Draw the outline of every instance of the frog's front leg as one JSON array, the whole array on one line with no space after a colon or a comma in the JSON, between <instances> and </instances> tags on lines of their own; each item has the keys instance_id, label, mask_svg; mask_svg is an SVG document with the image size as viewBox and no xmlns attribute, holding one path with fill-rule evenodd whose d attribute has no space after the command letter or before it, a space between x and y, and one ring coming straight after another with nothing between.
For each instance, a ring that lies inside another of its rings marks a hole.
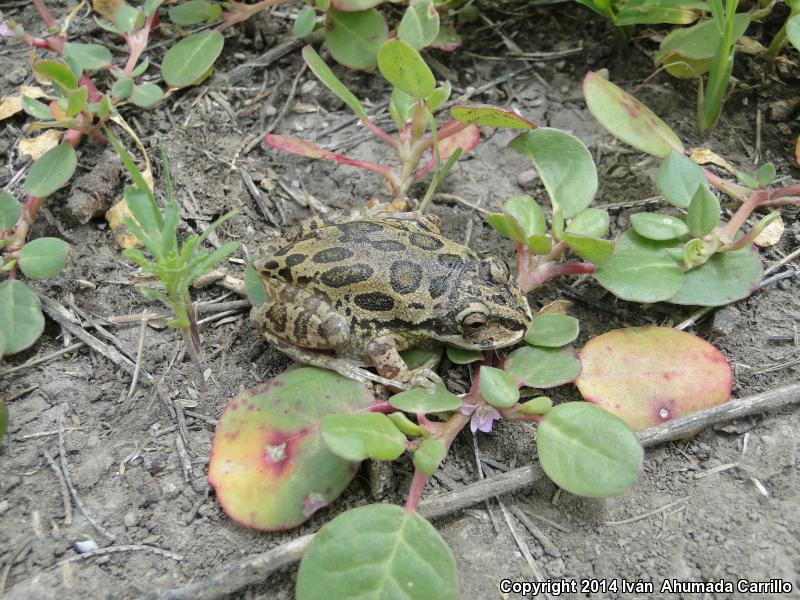
<instances>
[{"instance_id":1,"label":"frog's front leg","mask_svg":"<svg viewBox=\"0 0 800 600\"><path fill-rule=\"evenodd\" d=\"M426 366L410 371L397 350L397 341L392 335L376 337L367 344L367 354L378 371L382 376L405 384L409 387L422 386L432 392L435 385L444 385L440 377L430 368Z\"/></svg>"}]
</instances>

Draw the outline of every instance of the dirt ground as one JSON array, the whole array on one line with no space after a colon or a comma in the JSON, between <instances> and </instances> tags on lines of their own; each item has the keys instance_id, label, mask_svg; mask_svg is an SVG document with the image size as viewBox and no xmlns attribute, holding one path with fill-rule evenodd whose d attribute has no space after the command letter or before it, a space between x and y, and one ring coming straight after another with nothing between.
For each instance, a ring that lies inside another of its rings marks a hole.
<instances>
[{"instance_id":1,"label":"dirt ground","mask_svg":"<svg viewBox=\"0 0 800 600\"><path fill-rule=\"evenodd\" d=\"M215 420L233 395L282 371L289 361L260 338L243 311L201 324L209 388L203 395L194 389L192 367L174 330L147 328L142 367L162 382L163 399L145 384L129 399L130 375L86 346L10 376L7 370L75 342L50 320L42 339L30 350L3 360L0 370L0 397L9 398L10 430L0 447L0 573L7 598L15 599L130 598L187 584L226 570L227 565L317 529L343 509L375 501L402 503L410 480L410 460L396 463L394 487L373 499L364 468L339 501L296 530L272 534L243 529L225 516L205 482ZM511 523L545 577L603 585L590 579L654 582L655 592L638 597L680 597L659 592L663 580L786 580L795 586L789 597L800 598L800 476L797 471L800 413L792 407L704 431L691 439L648 449L642 476L630 491L614 499L588 499L561 493L548 480L501 501L507 511L516 506L531 514L549 541L542 546L512 515ZM654 36L664 32L641 27L627 44L601 19L569 2L536 9L522 1L482 7L494 25L472 24L465 34L466 46L455 54L432 53L461 95L501 78L470 100L512 106L536 123L569 130L583 140L597 158L601 184L596 205L613 204L612 222L617 232L640 207L617 205L654 197L655 160L616 143L588 114L579 88L585 71L608 68L611 80L635 92L692 146L706 145L744 169L771 159L788 182L800 176L790 159L799 122L772 116L773 102L800 95L797 52L786 52L794 64L770 76L759 59L740 54L734 73L739 82L718 125L706 139L699 135L694 121L696 84L653 73ZM152 111L124 111L155 157L158 139L165 142L188 233L234 207L242 212L219 232L220 241L241 240L242 248L224 268L236 277L275 229L260 213L242 180L242 168L288 225L323 208L356 207L385 192L378 178L349 168L282 155L255 142L267 126L323 144L336 143L357 158L382 156L385 149L363 136L345 108L303 66L297 49L265 66L245 66L290 36L292 6L227 32L226 46L213 77L203 85L174 94ZM693 331L718 346L734 368L734 396L741 397L799 380L798 347L790 339L800 324L800 281L797 277L774 284L702 321ZM66 237L72 248L67 268L56 278L34 286L65 306L80 308L84 327L108 317L162 310L133 287L134 265L123 257L103 219L72 227L65 213L74 185L52 196L31 235ZM463 598L502 598L500 580L535 581L534 574L515 543L497 500L434 521L456 556ZM491 210L509 196L525 191L544 201L543 188L523 175L531 163L505 149L513 133L486 130L482 145L456 167L440 190ZM561 296L569 298L582 327L578 346L599 333L626 325L679 323L693 311L690 307L640 306L616 300L590 279L552 283L529 297L534 309ZM534 427L526 424L500 422L491 436L477 436L486 475L529 463L535 456ZM59 457L58 425L63 414L63 448L71 478L88 514L115 537L114 546L147 545L143 548L86 559L79 559L74 544L93 539L101 548L110 544L77 510L66 525L60 483L45 456ZM434 205L448 235L462 242L471 221L470 246L481 252L511 256L512 248L497 237L475 211L453 202ZM478 477L473 439L463 433L425 496L465 486ZM29 76L26 47L7 43L0 47L0 93L8 93ZM6 120L0 143L0 182L4 187L26 162L15 148L24 119ZM232 598L292 598L297 568L287 568ZM385 102L387 87L379 76L336 70L369 107ZM770 266L800 245L798 210L784 210L785 233L778 245L761 253ZM124 351L135 356L141 332L137 324L107 327ZM98 145L81 144L78 175L108 166ZM535 60L511 59L504 36L525 52L566 53ZM24 23L36 22L33 8L17 1L7 12ZM214 285L195 294L199 301L238 299ZM165 400L185 414L185 445ZM561 597L625 597L595 586L596 594L568 593ZM83 15L75 32L98 34L92 19ZM763 40L778 27L772 21L749 32ZM557 399L579 399L572 387L555 391ZM179 555L180 559L152 552L148 546ZM21 179L10 188L20 199ZM686 598L732 597L694 594Z\"/></svg>"}]
</instances>

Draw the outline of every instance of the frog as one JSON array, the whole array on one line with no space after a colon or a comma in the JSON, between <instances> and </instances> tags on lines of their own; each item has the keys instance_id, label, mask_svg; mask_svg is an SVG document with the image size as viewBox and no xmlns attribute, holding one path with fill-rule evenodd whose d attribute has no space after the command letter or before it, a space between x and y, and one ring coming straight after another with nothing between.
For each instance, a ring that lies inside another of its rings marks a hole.
<instances>
[{"instance_id":1,"label":"frog","mask_svg":"<svg viewBox=\"0 0 800 600\"><path fill-rule=\"evenodd\" d=\"M441 234L440 220L432 214L415 212L397 213L362 211L328 213L310 218L291 228L252 264L265 290L266 302L251 308L251 320L267 341L294 360L309 365L330 369L360 383L375 382L399 391L421 386L431 389L442 382L429 363L410 371L399 353L411 347L426 348L449 345L468 350L490 351L514 345L522 339L532 320L530 306L504 261L494 257L481 258L475 251Z\"/></svg>"}]
</instances>

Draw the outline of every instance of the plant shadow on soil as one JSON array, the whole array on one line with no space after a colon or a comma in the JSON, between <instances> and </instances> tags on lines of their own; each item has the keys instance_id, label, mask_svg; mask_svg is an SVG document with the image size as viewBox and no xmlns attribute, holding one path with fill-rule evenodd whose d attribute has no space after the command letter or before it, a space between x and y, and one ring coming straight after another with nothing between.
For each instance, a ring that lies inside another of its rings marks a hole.
<instances>
[{"instance_id":1,"label":"plant shadow on soil","mask_svg":"<svg viewBox=\"0 0 800 600\"><path fill-rule=\"evenodd\" d=\"M0 397L37 386L10 402L10 432L0 446L0 554L9 598L134 598L147 591L169 589L223 571L228 564L319 528L342 510L374 501L402 503L410 480L410 461L396 463L394 487L381 497L371 497L364 469L339 500L297 530L270 534L243 529L227 518L206 488L206 469L215 419L235 393L283 371L289 361L259 338L245 313L203 325L204 364L210 373L208 393L194 393L191 362L178 352L179 336L172 330L147 328L143 367L159 379L168 397L188 410L188 461L182 466L176 447L177 429L163 402L145 385L127 400L130 376L103 357L82 349L0 381ZM659 582L668 578L695 580L780 578L800 585L800 480L797 467L800 413L788 408L707 430L692 438L647 450L642 478L621 497L602 500L575 497L544 481L501 501L554 522L536 521L552 543L546 550L515 520L511 521L548 579L619 578ZM798 178L798 169L789 161L798 123L770 121L769 103L800 94L796 70L780 82L762 72L759 60L740 56L734 74L741 80L715 130L704 140L694 124L695 85L653 73L649 54L656 47L643 28L627 47L604 22L585 9L564 4L536 10L519 1L485 13L525 51L552 52L583 46L583 52L550 61L488 60L507 51L493 29L475 25L462 52L434 56L457 76L455 95L526 66L526 70L471 100L512 106L537 123L569 130L587 144L597 160L601 183L597 206L653 197L656 162L617 143L594 122L583 104L580 83L586 70L608 68L612 80L632 90L693 146L705 145L751 171L755 152L776 164L779 174ZM312 214L314 205L301 206L308 194L327 209L356 207L385 192L378 178L346 167L285 156L257 144L248 153L241 149L279 115L302 61L297 51L265 67L254 67L232 86L222 76L288 37L289 19L263 15L230 33L215 76L203 86L178 93L153 110L126 113L151 151L163 138L178 192L184 199L186 228L198 228L233 207L242 213L219 233L220 238L241 240L243 248L226 268L239 277L243 263L275 233L252 202L236 167L244 167L268 199L284 208L287 224ZM800 322L798 278L768 287L693 330L719 347L734 367L734 396L744 396L798 381L797 348L790 342L769 341L768 336L793 334ZM63 304L73 303L95 318L160 309L142 297L130 283L135 267L121 256L112 235L100 220L58 232L63 208L72 191L67 187L52 198L32 234L68 237L72 257L62 275L35 287ZM534 581L534 576L514 542L496 500L434 522L455 554L464 598L497 598L500 580ZM531 164L505 149L513 133L487 130L477 151L459 163L440 190L494 211L506 197L525 191L544 201L542 186L522 176ZM550 284L529 297L534 309L560 297L576 299L571 311L581 322L579 346L592 336L617 327L647 323L674 325L690 314L692 308L657 305L646 308L614 299L589 278ZM345 108L306 70L276 132L300 135L321 143L351 141L362 132L354 124L318 139L319 133L350 118ZM101 546L107 543L76 510L71 525L66 525L59 483L43 454L58 456L57 422L63 411L65 457L76 490L91 515L117 537L117 544L148 544L183 556L180 562L142 550L61 564L75 555L74 542L91 538ZM476 439L486 474L528 463L536 455L532 425L500 422L492 435ZM512 247L498 238L476 213L457 204L436 203L433 210L442 217L446 234L461 242L471 220L471 246L480 252L511 257ZM462 487L478 477L472 438L463 433L425 495ZM296 569L288 568L235 596L243 598L292 598ZM9 93L19 82L28 50L16 44L0 50L0 93ZM14 146L24 119L14 118L1 141L0 181L5 185L24 163ZM336 69L359 96L377 105L387 97L380 77ZM800 244L797 209L785 210L786 232L778 245L761 252L768 266ZM12 367L62 347L59 328L51 323L35 348L4 361ZM98 146L85 142L80 148L79 174L102 166ZM112 329L124 348L135 353L140 329L136 325ZM359 159L386 155L384 149L370 139L347 150ZM639 206L613 210L612 225L619 232ZM225 291L212 287L195 293L202 302L221 297ZM271 93L252 111L239 112L264 89ZM572 387L556 390L555 399L578 399ZM33 24L35 13L28 6L16 18ZM80 34L94 31L92 20L78 23ZM757 112L765 116L755 148Z\"/></svg>"}]
</instances>

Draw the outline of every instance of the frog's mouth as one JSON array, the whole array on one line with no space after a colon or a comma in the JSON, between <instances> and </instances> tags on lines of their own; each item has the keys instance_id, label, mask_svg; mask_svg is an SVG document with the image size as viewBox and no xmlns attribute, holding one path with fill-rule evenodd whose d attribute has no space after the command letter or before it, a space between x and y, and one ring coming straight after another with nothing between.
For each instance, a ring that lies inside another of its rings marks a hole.
<instances>
[{"instance_id":1,"label":"frog's mouth","mask_svg":"<svg viewBox=\"0 0 800 600\"><path fill-rule=\"evenodd\" d=\"M515 344L522 340L526 330L524 329L513 331L515 330L486 328L470 336L464 335L442 335L437 337L441 341L453 346L464 349L473 350L486 350L504 348Z\"/></svg>"}]
</instances>

